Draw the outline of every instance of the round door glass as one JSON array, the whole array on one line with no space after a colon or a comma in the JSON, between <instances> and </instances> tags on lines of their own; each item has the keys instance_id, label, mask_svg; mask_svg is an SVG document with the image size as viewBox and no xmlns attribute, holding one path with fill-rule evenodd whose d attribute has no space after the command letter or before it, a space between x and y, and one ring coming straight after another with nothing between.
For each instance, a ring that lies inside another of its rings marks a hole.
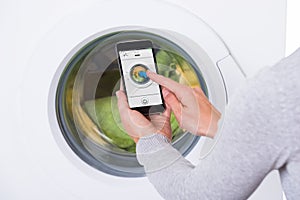
<instances>
[{"instance_id":1,"label":"round door glass","mask_svg":"<svg viewBox=\"0 0 300 200\"><path fill-rule=\"evenodd\" d=\"M60 126L63 135L68 144L77 155L84 161L93 167L103 172L117 176L130 177L145 176L143 167L139 165L135 153L135 143L123 128L120 119L115 93L120 87L120 73L118 65L118 56L115 47L118 42L133 40L151 40L153 44L153 49L157 64L158 73L180 83L194 87L200 86L207 96L207 87L198 66L186 51L175 42L176 33L165 31L158 35L155 31L147 30L121 30L102 35L85 43L80 49L72 52L73 56L65 67L64 71L61 75L57 90L56 101L57 116ZM172 140L173 146L183 155L187 155L200 138L181 129L173 114L171 116ZM146 66L140 64L132 67L130 71L131 80L136 84L147 84L150 79L142 74L147 70ZM172 34L172 40L168 39L168 34Z\"/></svg>"}]
</instances>

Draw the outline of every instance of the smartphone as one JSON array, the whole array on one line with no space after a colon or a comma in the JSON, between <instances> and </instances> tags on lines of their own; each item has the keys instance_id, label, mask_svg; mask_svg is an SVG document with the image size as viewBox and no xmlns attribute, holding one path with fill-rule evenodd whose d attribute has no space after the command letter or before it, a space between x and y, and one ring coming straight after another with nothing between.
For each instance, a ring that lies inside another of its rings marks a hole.
<instances>
[{"instance_id":1,"label":"smartphone","mask_svg":"<svg viewBox=\"0 0 300 200\"><path fill-rule=\"evenodd\" d=\"M157 66L152 43L150 40L138 40L134 41L126 41L120 42L116 44L116 49L118 56L119 66L125 92L126 92L128 103L130 108L138 111L144 115L148 115L160 113L164 112L165 106L160 85L157 84L147 77L146 72L148 70L157 73Z\"/></svg>"}]
</instances>

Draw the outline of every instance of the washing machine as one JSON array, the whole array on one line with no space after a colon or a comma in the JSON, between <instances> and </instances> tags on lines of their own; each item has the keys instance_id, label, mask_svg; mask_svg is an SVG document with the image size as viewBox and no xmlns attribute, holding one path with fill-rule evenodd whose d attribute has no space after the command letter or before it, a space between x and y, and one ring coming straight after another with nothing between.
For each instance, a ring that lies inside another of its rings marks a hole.
<instances>
[{"instance_id":1,"label":"washing machine","mask_svg":"<svg viewBox=\"0 0 300 200\"><path fill-rule=\"evenodd\" d=\"M131 0L104 0L100 1L86 0L18 1L2 1L0 16L2 72L1 83L1 131L0 154L2 159L0 167L1 180L0 195L2 199L162 199L146 178L143 168L138 163L135 156L135 144L124 132L121 126L116 105L115 91L120 87L120 79L115 48L116 42L132 40L152 40L159 73L183 84L201 87L208 98L225 116L225 108L237 89L243 84L247 77L251 77L264 66L273 64L284 56L285 46L285 14L286 0L254 0L248 1L229 0L225 1L217 0L206 1L202 0L149 0L145 1ZM172 145L185 157L196 164L208 155L218 141L219 134L214 140L192 135L179 128L175 120L171 118L173 135ZM266 177L263 182L249 199L282 199L282 191L278 174L275 170Z\"/></svg>"}]
</instances>

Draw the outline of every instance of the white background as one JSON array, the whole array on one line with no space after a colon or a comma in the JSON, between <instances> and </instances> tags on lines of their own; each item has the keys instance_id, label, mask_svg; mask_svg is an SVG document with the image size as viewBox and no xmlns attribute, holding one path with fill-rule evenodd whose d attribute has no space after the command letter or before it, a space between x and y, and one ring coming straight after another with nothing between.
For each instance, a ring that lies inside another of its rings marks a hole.
<instances>
[{"instance_id":1,"label":"white background","mask_svg":"<svg viewBox=\"0 0 300 200\"><path fill-rule=\"evenodd\" d=\"M290 55L292 53L298 48L300 47L300 1L298 0L287 0L287 30L286 49L286 56Z\"/></svg>"}]
</instances>

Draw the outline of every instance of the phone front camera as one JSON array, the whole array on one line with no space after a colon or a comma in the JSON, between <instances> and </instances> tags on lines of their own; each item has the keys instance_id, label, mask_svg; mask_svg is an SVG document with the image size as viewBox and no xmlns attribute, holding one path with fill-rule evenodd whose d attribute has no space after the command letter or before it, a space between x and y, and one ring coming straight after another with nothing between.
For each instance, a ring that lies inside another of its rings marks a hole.
<instances>
[{"instance_id":1,"label":"phone front camera","mask_svg":"<svg viewBox=\"0 0 300 200\"><path fill-rule=\"evenodd\" d=\"M130 71L130 76L133 81L138 84L144 84L148 82L149 82L150 79L149 78L146 73L146 72L148 69L149 68L142 64L137 64L133 66Z\"/></svg>"}]
</instances>

